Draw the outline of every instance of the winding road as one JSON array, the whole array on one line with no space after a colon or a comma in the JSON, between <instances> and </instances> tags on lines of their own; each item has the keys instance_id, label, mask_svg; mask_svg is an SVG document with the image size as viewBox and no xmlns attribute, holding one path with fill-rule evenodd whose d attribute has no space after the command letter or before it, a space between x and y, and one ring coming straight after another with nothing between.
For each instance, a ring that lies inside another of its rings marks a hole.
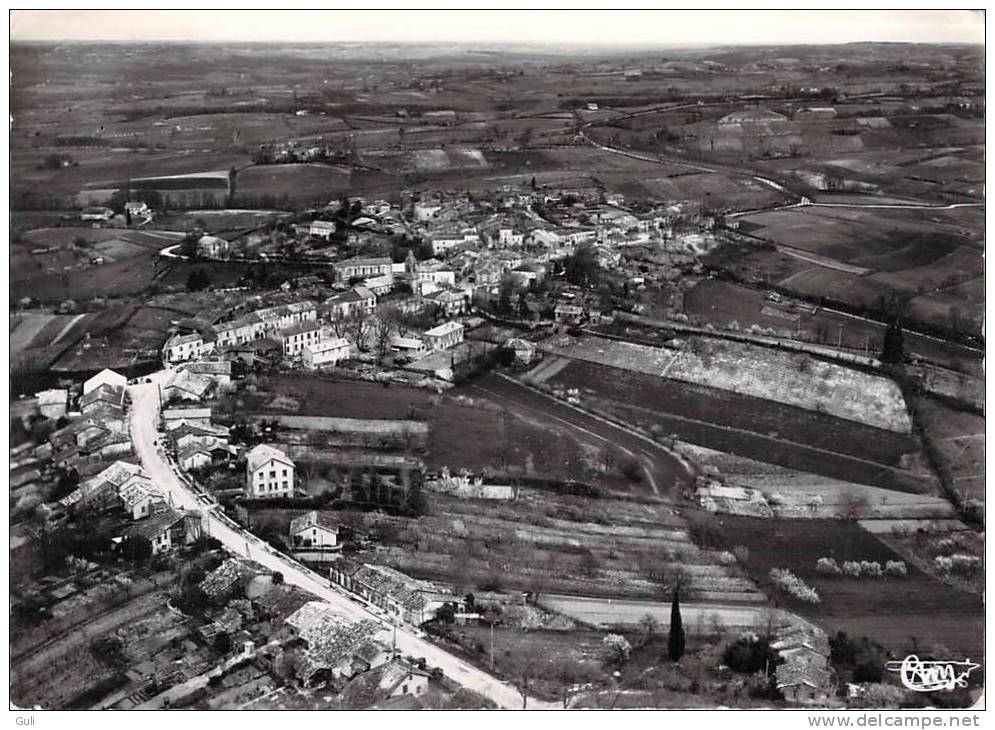
<instances>
[{"instance_id":1,"label":"winding road","mask_svg":"<svg viewBox=\"0 0 995 730\"><path fill-rule=\"evenodd\" d=\"M160 404L160 387L170 373L162 370L150 376L152 382L129 386L128 390L131 400L130 429L133 446L143 468L152 481L167 494L172 505L200 513L204 521L205 531L234 553L246 556L269 569L283 574L285 582L296 586L333 606L344 618L355 621L364 619L376 621L386 628L393 628L382 615L375 613L347 594L331 587L328 580L283 555L204 504L193 489L187 486L157 447ZM396 647L405 655L425 658L430 666L441 668L448 678L492 700L501 708L521 708L522 698L518 690L419 637L411 627L398 626L396 632ZM529 697L528 708L542 708L555 706Z\"/></svg>"}]
</instances>

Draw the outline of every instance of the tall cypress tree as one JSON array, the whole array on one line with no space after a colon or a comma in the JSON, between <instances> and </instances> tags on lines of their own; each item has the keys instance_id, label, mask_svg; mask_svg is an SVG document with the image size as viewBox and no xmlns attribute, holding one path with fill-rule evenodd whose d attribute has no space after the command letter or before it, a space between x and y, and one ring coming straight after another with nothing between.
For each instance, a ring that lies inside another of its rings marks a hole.
<instances>
[{"instance_id":1,"label":"tall cypress tree","mask_svg":"<svg viewBox=\"0 0 995 730\"><path fill-rule=\"evenodd\" d=\"M882 351L880 358L882 362L896 364L902 362L904 345L901 326L897 318L894 318L889 321L884 335Z\"/></svg>"},{"instance_id":2,"label":"tall cypress tree","mask_svg":"<svg viewBox=\"0 0 995 730\"><path fill-rule=\"evenodd\" d=\"M673 661L678 661L683 656L685 648L685 634L683 629L679 603L679 587L675 587L672 602L668 642L668 652L669 658Z\"/></svg>"}]
</instances>

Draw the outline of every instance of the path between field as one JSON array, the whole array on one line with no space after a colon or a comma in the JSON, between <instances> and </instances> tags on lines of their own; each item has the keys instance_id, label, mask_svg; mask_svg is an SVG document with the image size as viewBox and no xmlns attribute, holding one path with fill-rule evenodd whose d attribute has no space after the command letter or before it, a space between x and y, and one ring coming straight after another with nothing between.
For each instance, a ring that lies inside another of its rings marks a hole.
<instances>
[{"instance_id":1,"label":"path between field","mask_svg":"<svg viewBox=\"0 0 995 730\"><path fill-rule=\"evenodd\" d=\"M847 264L840 261L782 244L777 244L776 248L779 252L791 257L814 264L819 267L827 268L845 273L854 274L859 276L870 272L871 270L866 268Z\"/></svg>"},{"instance_id":2,"label":"path between field","mask_svg":"<svg viewBox=\"0 0 995 730\"><path fill-rule=\"evenodd\" d=\"M77 315L66 324L53 339L50 344L55 346L61 340L63 336L69 332L71 328L88 315L86 313Z\"/></svg>"},{"instance_id":3,"label":"path between field","mask_svg":"<svg viewBox=\"0 0 995 730\"><path fill-rule=\"evenodd\" d=\"M386 629L394 629L383 616L368 609L347 594L332 588L327 579L291 560L230 521L222 518L211 508L205 510L196 493L184 484L156 446L160 404L159 392L168 372L160 371L150 376L151 383L130 386L128 390L131 398L130 430L133 447L146 473L157 487L167 493L171 504L201 515L207 534L219 540L233 553L244 555L268 569L281 573L286 583L297 586L331 605L342 617L352 621L373 620ZM521 708L522 698L516 689L421 638L409 626L396 626L396 641L398 649L406 655L425 658L429 665L441 668L450 679L492 700L501 708ZM538 708L554 706L530 697L528 706Z\"/></svg>"}]
</instances>

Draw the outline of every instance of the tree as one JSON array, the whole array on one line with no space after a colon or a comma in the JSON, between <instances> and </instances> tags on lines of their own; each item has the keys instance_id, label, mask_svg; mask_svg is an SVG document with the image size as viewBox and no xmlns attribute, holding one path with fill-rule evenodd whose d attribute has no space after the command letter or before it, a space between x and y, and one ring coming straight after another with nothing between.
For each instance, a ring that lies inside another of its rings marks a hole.
<instances>
[{"instance_id":1,"label":"tree","mask_svg":"<svg viewBox=\"0 0 995 730\"><path fill-rule=\"evenodd\" d=\"M351 335L357 347L360 351L365 351L367 345L370 332L370 317L365 307L361 306L354 309L347 315L345 325L346 329Z\"/></svg>"},{"instance_id":2,"label":"tree","mask_svg":"<svg viewBox=\"0 0 995 730\"><path fill-rule=\"evenodd\" d=\"M640 620L638 625L642 634L642 645L650 645L657 637L659 630L659 623L655 617L651 614L647 613Z\"/></svg>"},{"instance_id":3,"label":"tree","mask_svg":"<svg viewBox=\"0 0 995 730\"><path fill-rule=\"evenodd\" d=\"M677 662L683 656L685 649L685 633L683 627L679 604L679 587L675 587L673 595L668 641L668 655L671 660Z\"/></svg>"},{"instance_id":4,"label":"tree","mask_svg":"<svg viewBox=\"0 0 995 730\"><path fill-rule=\"evenodd\" d=\"M511 665L508 670L510 676L510 680L521 695L523 703L522 708L527 709L528 691L533 679L540 674L540 660L535 652L516 653L511 660Z\"/></svg>"},{"instance_id":5,"label":"tree","mask_svg":"<svg viewBox=\"0 0 995 730\"><path fill-rule=\"evenodd\" d=\"M550 679L558 686L563 708L567 708L572 697L587 687L597 678L597 674L592 666L569 657L562 657L554 660L544 673L546 678Z\"/></svg>"},{"instance_id":6,"label":"tree","mask_svg":"<svg viewBox=\"0 0 995 730\"><path fill-rule=\"evenodd\" d=\"M512 314L512 297L517 287L515 278L510 273L506 273L502 278L499 288L499 295L497 308L499 313L507 315Z\"/></svg>"},{"instance_id":7,"label":"tree","mask_svg":"<svg viewBox=\"0 0 995 730\"><path fill-rule=\"evenodd\" d=\"M190 259L196 259L198 255L198 249L197 244L199 240L200 236L196 231L189 231L184 237L180 245L179 254Z\"/></svg>"},{"instance_id":8,"label":"tree","mask_svg":"<svg viewBox=\"0 0 995 730\"><path fill-rule=\"evenodd\" d=\"M607 666L613 669L618 669L628 660L631 653L631 646L626 638L618 634L608 634L603 639L603 644L606 650L605 662Z\"/></svg>"},{"instance_id":9,"label":"tree","mask_svg":"<svg viewBox=\"0 0 995 730\"><path fill-rule=\"evenodd\" d=\"M205 290L210 284L210 277L204 269L198 268L189 273L186 283L187 290L192 292Z\"/></svg>"},{"instance_id":10,"label":"tree","mask_svg":"<svg viewBox=\"0 0 995 730\"><path fill-rule=\"evenodd\" d=\"M388 304L379 306L373 327L374 344L378 363L382 363L390 351L391 336L398 318L398 311L395 306Z\"/></svg>"},{"instance_id":11,"label":"tree","mask_svg":"<svg viewBox=\"0 0 995 730\"><path fill-rule=\"evenodd\" d=\"M583 244L575 252L564 259L564 275L568 282L575 285L585 287L596 285L600 278L600 267L598 263L596 250L589 244Z\"/></svg>"},{"instance_id":12,"label":"tree","mask_svg":"<svg viewBox=\"0 0 995 730\"><path fill-rule=\"evenodd\" d=\"M152 554L152 548L149 542L136 536L128 536L120 543L120 551L122 555L128 559L136 562L148 559Z\"/></svg>"},{"instance_id":13,"label":"tree","mask_svg":"<svg viewBox=\"0 0 995 730\"><path fill-rule=\"evenodd\" d=\"M898 318L894 318L889 321L885 331L883 344L880 356L881 362L892 364L897 364L903 361L904 339L902 330Z\"/></svg>"},{"instance_id":14,"label":"tree","mask_svg":"<svg viewBox=\"0 0 995 730\"><path fill-rule=\"evenodd\" d=\"M527 294L523 291L519 293L518 302L518 318L521 320L529 320L531 317L531 312L528 306L526 295Z\"/></svg>"}]
</instances>

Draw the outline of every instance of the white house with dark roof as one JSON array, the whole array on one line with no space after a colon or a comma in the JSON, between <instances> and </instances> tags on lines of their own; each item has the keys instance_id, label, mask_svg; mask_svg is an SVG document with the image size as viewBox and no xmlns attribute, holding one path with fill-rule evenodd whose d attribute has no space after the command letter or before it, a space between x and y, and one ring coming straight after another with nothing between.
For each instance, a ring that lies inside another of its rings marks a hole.
<instances>
[{"instance_id":1,"label":"white house with dark roof","mask_svg":"<svg viewBox=\"0 0 995 730\"><path fill-rule=\"evenodd\" d=\"M163 362L173 363L196 359L213 349L213 343L206 343L200 333L191 333L183 335L175 335L167 340L163 347Z\"/></svg>"},{"instance_id":2,"label":"white house with dark roof","mask_svg":"<svg viewBox=\"0 0 995 730\"><path fill-rule=\"evenodd\" d=\"M301 353L302 361L307 368L316 369L329 365L336 365L340 362L349 358L351 353L351 344L347 338L334 338L320 341L310 345L306 345Z\"/></svg>"},{"instance_id":3,"label":"white house with dark roof","mask_svg":"<svg viewBox=\"0 0 995 730\"><path fill-rule=\"evenodd\" d=\"M427 348L431 350L443 350L451 348L463 342L464 332L464 328L461 323L454 321L450 321L439 325L423 333L422 338L425 343Z\"/></svg>"},{"instance_id":4,"label":"white house with dark roof","mask_svg":"<svg viewBox=\"0 0 995 730\"><path fill-rule=\"evenodd\" d=\"M262 444L255 447L247 453L246 472L246 496L252 498L291 497L294 493L295 464L283 451L271 446Z\"/></svg>"},{"instance_id":5,"label":"white house with dark roof","mask_svg":"<svg viewBox=\"0 0 995 730\"><path fill-rule=\"evenodd\" d=\"M294 357L302 355L304 348L319 344L322 338L322 327L315 321L305 321L281 330L278 336L283 348L284 357Z\"/></svg>"},{"instance_id":6,"label":"white house with dark roof","mask_svg":"<svg viewBox=\"0 0 995 730\"><path fill-rule=\"evenodd\" d=\"M315 549L322 549L333 548L337 546L339 529L337 523L330 519L326 513L315 511L310 511L292 520L289 529L289 536L293 547L305 547Z\"/></svg>"}]
</instances>

